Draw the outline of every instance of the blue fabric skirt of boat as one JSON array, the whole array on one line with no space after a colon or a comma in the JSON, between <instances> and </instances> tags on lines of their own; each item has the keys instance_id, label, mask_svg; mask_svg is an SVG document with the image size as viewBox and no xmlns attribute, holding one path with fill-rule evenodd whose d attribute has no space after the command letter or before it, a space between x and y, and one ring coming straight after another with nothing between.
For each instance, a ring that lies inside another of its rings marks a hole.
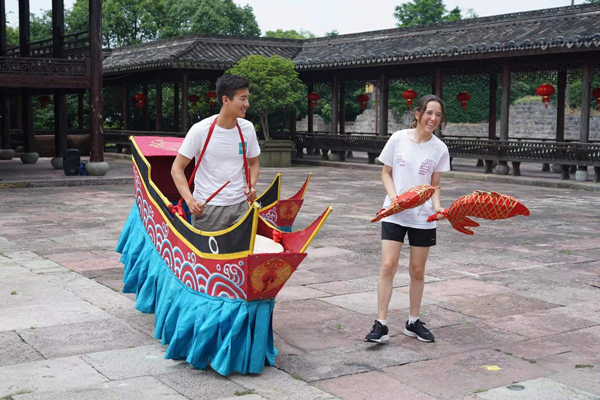
<instances>
[{"instance_id":1,"label":"blue fabric skirt of boat","mask_svg":"<svg viewBox=\"0 0 600 400\"><path fill-rule=\"evenodd\" d=\"M155 338L161 340L162 345L168 345L165 358L172 359L184 359L195 368L204 370L209 366L222 375L228 375L234 372L245 374L262 372L265 364L274 365L274 358L277 354L273 340L272 325L273 299L249 302L242 300L215 297L192 290L183 284L167 266L154 246L142 223L137 206L134 205L117 244L116 251L122 254L121 261L124 265L124 292L136 294L136 309L142 312L155 314Z\"/></svg>"}]
</instances>

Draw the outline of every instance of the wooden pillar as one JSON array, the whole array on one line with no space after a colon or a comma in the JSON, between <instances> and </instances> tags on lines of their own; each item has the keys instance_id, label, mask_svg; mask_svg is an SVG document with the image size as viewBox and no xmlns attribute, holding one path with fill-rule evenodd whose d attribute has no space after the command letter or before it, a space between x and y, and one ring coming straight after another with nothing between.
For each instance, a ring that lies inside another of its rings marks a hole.
<instances>
[{"instance_id":1,"label":"wooden pillar","mask_svg":"<svg viewBox=\"0 0 600 400\"><path fill-rule=\"evenodd\" d=\"M590 112L591 91L592 75L592 64L589 55L586 55L582 68L582 94L581 113L580 136L580 143L589 143Z\"/></svg>"},{"instance_id":2,"label":"wooden pillar","mask_svg":"<svg viewBox=\"0 0 600 400\"><path fill-rule=\"evenodd\" d=\"M388 135L388 76L383 70L380 74L380 84L379 90L380 94L379 109L379 118L378 135L383 137L387 137Z\"/></svg>"},{"instance_id":3,"label":"wooden pillar","mask_svg":"<svg viewBox=\"0 0 600 400\"><path fill-rule=\"evenodd\" d=\"M308 104L307 123L307 130L309 133L314 132L313 123L313 119L314 111L310 100L308 100ZM312 81L307 84L307 90L308 94L312 93L314 90L314 84Z\"/></svg>"},{"instance_id":4,"label":"wooden pillar","mask_svg":"<svg viewBox=\"0 0 600 400\"><path fill-rule=\"evenodd\" d=\"M129 105L129 90L126 78L123 78L122 85L122 103L123 125L123 130L130 130Z\"/></svg>"},{"instance_id":5,"label":"wooden pillar","mask_svg":"<svg viewBox=\"0 0 600 400\"><path fill-rule=\"evenodd\" d=\"M489 117L488 140L496 140L496 125L497 103L497 88L498 84L496 74L490 74L489 97Z\"/></svg>"},{"instance_id":6,"label":"wooden pillar","mask_svg":"<svg viewBox=\"0 0 600 400\"><path fill-rule=\"evenodd\" d=\"M84 94L80 93L77 95L78 99L78 128L79 130L83 130L83 95Z\"/></svg>"},{"instance_id":7,"label":"wooden pillar","mask_svg":"<svg viewBox=\"0 0 600 400\"><path fill-rule=\"evenodd\" d=\"M148 85L144 83L143 88L143 93L146 97L146 101L144 103L143 108L143 112L144 130L148 131L150 130L149 123L149 109L148 102L149 104L148 93Z\"/></svg>"},{"instance_id":8,"label":"wooden pillar","mask_svg":"<svg viewBox=\"0 0 600 400\"><path fill-rule=\"evenodd\" d=\"M0 92L0 129L1 145L0 149L6 150L11 149L10 126L10 113L9 98L4 93ZM0 0L1 3L5 0Z\"/></svg>"},{"instance_id":9,"label":"wooden pillar","mask_svg":"<svg viewBox=\"0 0 600 400\"><path fill-rule=\"evenodd\" d=\"M345 104L346 88L345 81L341 80L339 83L339 111L339 135L345 135Z\"/></svg>"},{"instance_id":10,"label":"wooden pillar","mask_svg":"<svg viewBox=\"0 0 600 400\"><path fill-rule=\"evenodd\" d=\"M7 40L6 35L7 37L6 22L6 15L5 0L0 0L0 56L4 56L6 54Z\"/></svg>"},{"instance_id":11,"label":"wooden pillar","mask_svg":"<svg viewBox=\"0 0 600 400\"><path fill-rule=\"evenodd\" d=\"M179 113L179 86L178 82L174 82L174 122L173 120L174 127L174 131L177 132L179 131L180 122Z\"/></svg>"},{"instance_id":12,"label":"wooden pillar","mask_svg":"<svg viewBox=\"0 0 600 400\"><path fill-rule=\"evenodd\" d=\"M30 37L30 9L29 0L19 0L19 37L20 57L29 57Z\"/></svg>"},{"instance_id":13,"label":"wooden pillar","mask_svg":"<svg viewBox=\"0 0 600 400\"><path fill-rule=\"evenodd\" d=\"M155 78L156 106L156 114L155 131L161 131L163 122L162 109L163 106L162 101L163 100L162 95L162 84L161 77L158 73Z\"/></svg>"},{"instance_id":14,"label":"wooden pillar","mask_svg":"<svg viewBox=\"0 0 600 400\"><path fill-rule=\"evenodd\" d=\"M188 93L189 77L187 72L184 72L182 76L182 115L182 131L187 133L188 129Z\"/></svg>"},{"instance_id":15,"label":"wooden pillar","mask_svg":"<svg viewBox=\"0 0 600 400\"><path fill-rule=\"evenodd\" d=\"M52 0L52 28L53 50L53 58L63 58L64 54L63 48L64 36L64 0Z\"/></svg>"},{"instance_id":16,"label":"wooden pillar","mask_svg":"<svg viewBox=\"0 0 600 400\"><path fill-rule=\"evenodd\" d=\"M557 104L557 112L556 135L556 142L564 142L565 113L565 103L566 93L567 75L567 71L558 71Z\"/></svg>"},{"instance_id":17,"label":"wooden pillar","mask_svg":"<svg viewBox=\"0 0 600 400\"><path fill-rule=\"evenodd\" d=\"M23 92L21 98L22 96L22 124L23 128L24 148L24 153L35 153L34 123L33 116L33 100L32 95L28 92Z\"/></svg>"},{"instance_id":18,"label":"wooden pillar","mask_svg":"<svg viewBox=\"0 0 600 400\"><path fill-rule=\"evenodd\" d=\"M296 110L294 106L291 106L290 119L290 134L292 135L296 134L296 125L297 115Z\"/></svg>"},{"instance_id":19,"label":"wooden pillar","mask_svg":"<svg viewBox=\"0 0 600 400\"><path fill-rule=\"evenodd\" d=\"M502 74L502 86L501 109L501 117L500 140L504 141L508 140L509 124L509 116L510 96L511 74L510 69L508 64L508 60L505 60L503 65Z\"/></svg>"},{"instance_id":20,"label":"wooden pillar","mask_svg":"<svg viewBox=\"0 0 600 400\"><path fill-rule=\"evenodd\" d=\"M67 101L66 94L60 90L54 90L54 120L55 142L55 156L58 158L62 158L67 147Z\"/></svg>"},{"instance_id":21,"label":"wooden pillar","mask_svg":"<svg viewBox=\"0 0 600 400\"><path fill-rule=\"evenodd\" d=\"M331 121L331 134L336 135L338 134L338 130L339 106L338 97L339 93L338 88L338 81L337 72L334 71L332 83L332 98Z\"/></svg>"},{"instance_id":22,"label":"wooden pillar","mask_svg":"<svg viewBox=\"0 0 600 400\"><path fill-rule=\"evenodd\" d=\"M90 131L90 162L95 163L104 162L103 151L103 115L102 80L102 45L101 40L102 6L101 8L102 0L89 0L89 14L90 72L90 89L89 93L90 109L89 115L90 121L89 125Z\"/></svg>"}]
</instances>

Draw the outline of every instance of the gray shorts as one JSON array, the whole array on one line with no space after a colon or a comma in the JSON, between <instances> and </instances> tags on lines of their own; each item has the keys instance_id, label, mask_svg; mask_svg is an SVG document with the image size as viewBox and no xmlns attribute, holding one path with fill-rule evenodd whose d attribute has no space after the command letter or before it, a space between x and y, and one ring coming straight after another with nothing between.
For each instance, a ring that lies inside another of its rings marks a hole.
<instances>
[{"instance_id":1,"label":"gray shorts","mask_svg":"<svg viewBox=\"0 0 600 400\"><path fill-rule=\"evenodd\" d=\"M244 201L235 205L227 206L214 206L209 204L205 208L203 213L199 216L192 215L192 224L196 229L213 232L223 230L232 226L242 218L249 209L249 205L247 201Z\"/></svg>"}]
</instances>

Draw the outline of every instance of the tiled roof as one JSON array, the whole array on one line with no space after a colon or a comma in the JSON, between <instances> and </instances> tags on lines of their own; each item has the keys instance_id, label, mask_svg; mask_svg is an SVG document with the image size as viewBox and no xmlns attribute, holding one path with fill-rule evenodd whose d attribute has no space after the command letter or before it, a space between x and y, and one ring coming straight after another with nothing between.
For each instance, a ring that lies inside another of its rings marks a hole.
<instances>
[{"instance_id":1,"label":"tiled roof","mask_svg":"<svg viewBox=\"0 0 600 400\"><path fill-rule=\"evenodd\" d=\"M596 4L583 5L540 10L407 28L402 28L343 35L337 37L300 40L257 38L201 36L183 37L117 49L103 62L104 74L156 68L166 68L173 67L223 70L232 66L242 58L252 54L275 55L291 58L299 69L335 68L364 65L400 64L414 60L440 61L470 57L474 54L502 53L508 56L516 55L525 50L540 54L553 49L576 50L583 47L600 49L600 5Z\"/></svg>"}]
</instances>

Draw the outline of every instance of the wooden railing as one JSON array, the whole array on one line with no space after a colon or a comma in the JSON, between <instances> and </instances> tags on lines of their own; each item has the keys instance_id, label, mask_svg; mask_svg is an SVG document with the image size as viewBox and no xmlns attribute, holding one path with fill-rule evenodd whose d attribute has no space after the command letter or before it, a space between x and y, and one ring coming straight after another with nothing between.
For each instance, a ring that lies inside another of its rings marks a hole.
<instances>
[{"instance_id":1,"label":"wooden railing","mask_svg":"<svg viewBox=\"0 0 600 400\"><path fill-rule=\"evenodd\" d=\"M89 48L89 31L83 31L65 35L64 34L63 51L67 57L85 54L87 49ZM30 52L29 57L34 57L45 58L54 57L53 52L53 39L49 38L32 42L30 42ZM15 46L6 49L6 56L11 57L20 57L20 46Z\"/></svg>"}]
</instances>

